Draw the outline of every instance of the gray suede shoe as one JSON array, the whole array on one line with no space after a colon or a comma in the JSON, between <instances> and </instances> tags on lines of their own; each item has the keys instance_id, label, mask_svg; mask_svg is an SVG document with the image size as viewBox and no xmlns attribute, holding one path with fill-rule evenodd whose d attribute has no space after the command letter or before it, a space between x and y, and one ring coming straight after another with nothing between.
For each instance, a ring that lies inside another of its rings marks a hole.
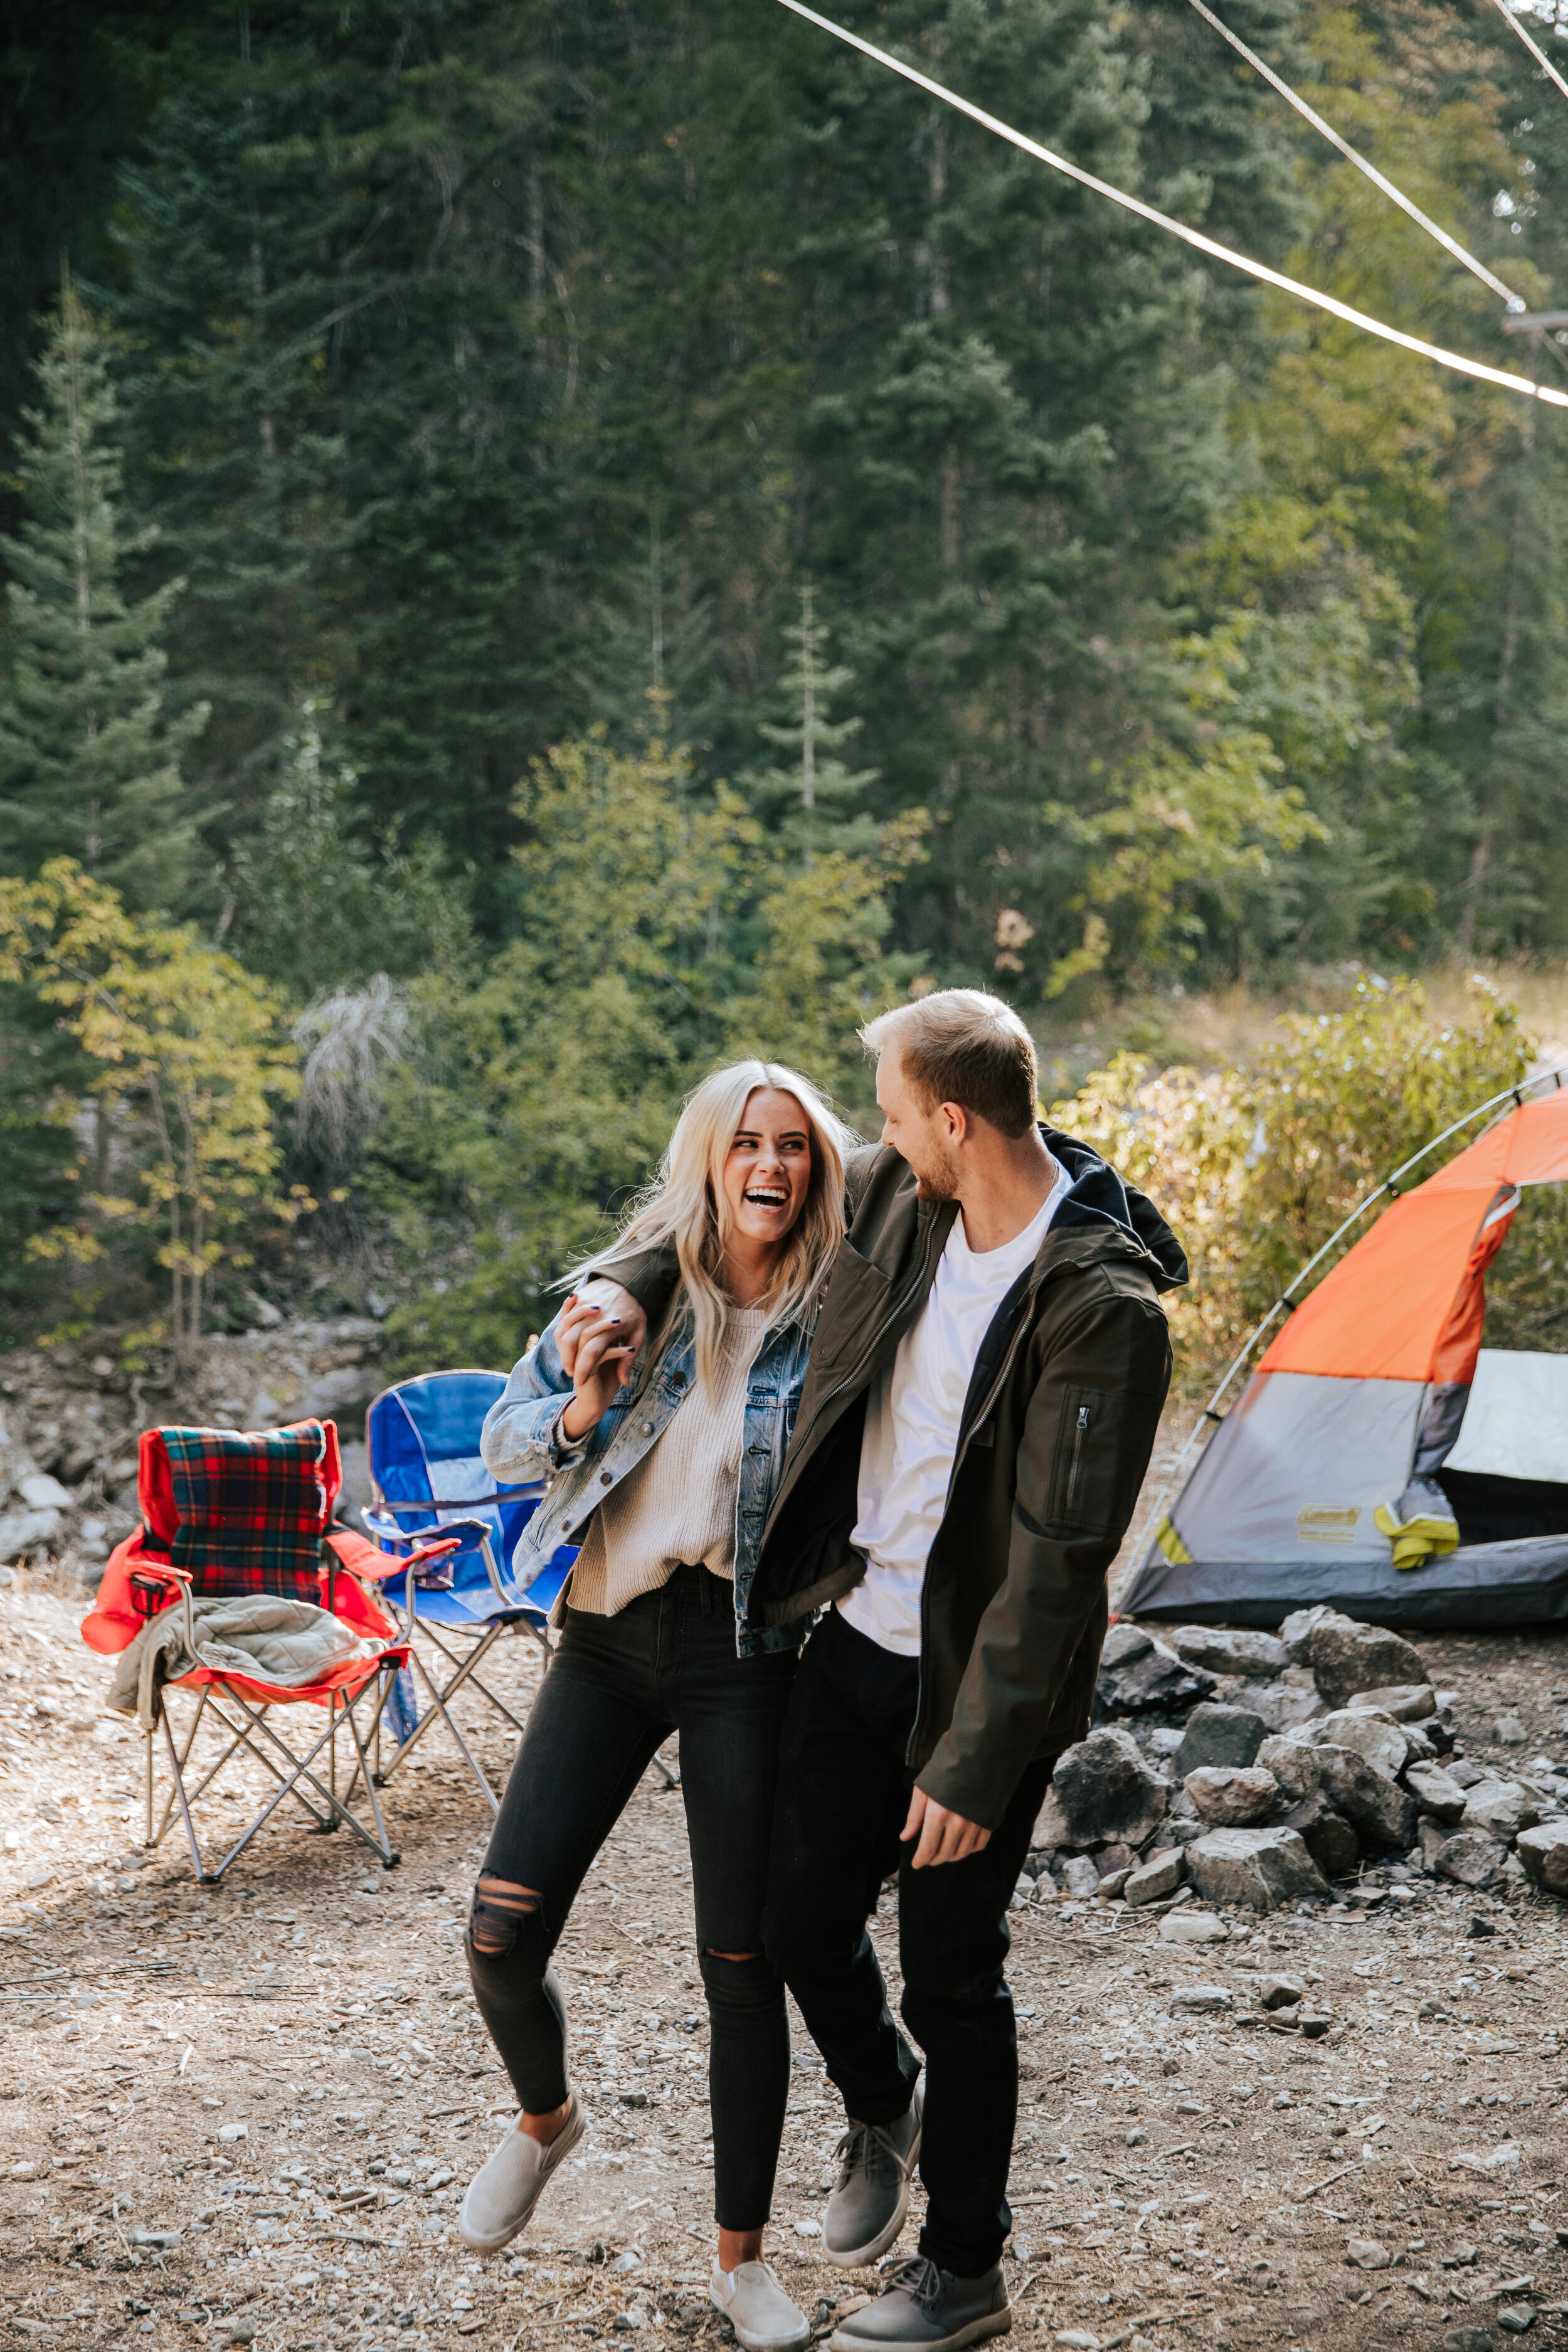
<instances>
[{"instance_id":1,"label":"gray suede shoe","mask_svg":"<svg viewBox=\"0 0 1568 2352\"><path fill-rule=\"evenodd\" d=\"M962 2279L942 2270L930 2259L916 2255L896 2265L879 2298L842 2321L831 2337L831 2352L961 2352L961 2348L1011 2329L1011 2313L1000 2263L977 2279Z\"/></svg>"},{"instance_id":2,"label":"gray suede shoe","mask_svg":"<svg viewBox=\"0 0 1568 2352\"><path fill-rule=\"evenodd\" d=\"M853 2268L873 2263L894 2243L907 2217L910 2180L919 2155L921 2134L921 2093L917 2084L907 2115L888 2126L873 2126L852 2119L839 2146L840 2173L824 2214L823 2250L826 2259L839 2267Z\"/></svg>"},{"instance_id":3,"label":"gray suede shoe","mask_svg":"<svg viewBox=\"0 0 1568 2352\"><path fill-rule=\"evenodd\" d=\"M554 2139L545 2146L514 2127L472 2179L461 2205L458 2226L459 2238L468 2246L488 2253L500 2251L527 2225L546 2181L584 2135L585 2123L578 2098L574 2092L567 2118Z\"/></svg>"}]
</instances>

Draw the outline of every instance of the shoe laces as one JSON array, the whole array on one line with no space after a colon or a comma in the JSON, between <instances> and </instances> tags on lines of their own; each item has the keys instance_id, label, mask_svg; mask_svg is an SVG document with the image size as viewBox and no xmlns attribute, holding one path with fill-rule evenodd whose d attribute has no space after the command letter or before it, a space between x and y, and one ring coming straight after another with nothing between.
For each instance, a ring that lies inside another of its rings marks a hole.
<instances>
[{"instance_id":1,"label":"shoe laces","mask_svg":"<svg viewBox=\"0 0 1568 2352\"><path fill-rule=\"evenodd\" d=\"M864 2122L852 2122L837 2145L836 2153L840 2168L838 2186L841 2189L858 2172L863 2172L868 2179L874 2179L879 2174L899 2167L899 2160L879 2127Z\"/></svg>"},{"instance_id":2,"label":"shoe laces","mask_svg":"<svg viewBox=\"0 0 1568 2352\"><path fill-rule=\"evenodd\" d=\"M883 2292L903 2291L929 2313L939 2300L942 2292L943 2273L931 2258L916 2254L903 2258L885 2276Z\"/></svg>"}]
</instances>

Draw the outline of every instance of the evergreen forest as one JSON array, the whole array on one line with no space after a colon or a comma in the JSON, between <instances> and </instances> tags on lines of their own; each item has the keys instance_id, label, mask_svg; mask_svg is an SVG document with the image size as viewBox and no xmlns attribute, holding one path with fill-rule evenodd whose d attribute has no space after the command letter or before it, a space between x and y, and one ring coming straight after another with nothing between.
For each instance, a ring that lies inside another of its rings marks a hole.
<instances>
[{"instance_id":1,"label":"evergreen forest","mask_svg":"<svg viewBox=\"0 0 1568 2352\"><path fill-rule=\"evenodd\" d=\"M181 1348L275 1296L375 1303L402 1363L510 1361L551 1310L548 1287L649 1174L682 1092L720 1056L756 1051L798 1065L866 1115L856 1023L900 995L961 983L998 989L1043 1036L1135 1042L1148 1006L1239 982L1276 991L1356 969L1331 1118L1395 1147L1526 1066L1517 1022L1489 997L1446 1023L1413 975L1568 954L1568 417L1529 398L1442 370L1239 276L1018 152L767 0L27 0L0 41L0 1288L13 1328ZM1316 135L1184 0L841 0L841 20L1122 190L1410 333L1568 390L1568 327L1529 327ZM1568 301L1568 105L1489 0L1220 0L1224 21L1535 314ZM1122 1066L1082 1097L1087 1123L1127 1149L1140 1070ZM1266 1262L1322 1236L1288 1183ZM1521 17L1568 65L1551 7Z\"/></svg>"}]
</instances>

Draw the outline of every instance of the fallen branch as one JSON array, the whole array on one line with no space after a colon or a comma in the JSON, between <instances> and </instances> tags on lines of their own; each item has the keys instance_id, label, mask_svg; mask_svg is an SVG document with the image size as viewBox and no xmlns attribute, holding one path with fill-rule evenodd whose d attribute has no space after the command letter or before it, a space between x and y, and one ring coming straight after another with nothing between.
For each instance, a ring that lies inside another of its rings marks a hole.
<instances>
[{"instance_id":1,"label":"fallen branch","mask_svg":"<svg viewBox=\"0 0 1568 2352\"><path fill-rule=\"evenodd\" d=\"M1295 2192L1297 2201L1304 2201L1351 2172L1360 2168L1358 2162L1343 2166L1324 2179Z\"/></svg>"}]
</instances>

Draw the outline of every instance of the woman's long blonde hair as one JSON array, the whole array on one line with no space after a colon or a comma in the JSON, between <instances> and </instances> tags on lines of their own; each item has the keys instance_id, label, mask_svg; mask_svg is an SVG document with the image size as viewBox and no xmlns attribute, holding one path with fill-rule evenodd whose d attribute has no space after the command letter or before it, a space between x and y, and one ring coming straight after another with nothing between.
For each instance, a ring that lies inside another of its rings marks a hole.
<instances>
[{"instance_id":1,"label":"woman's long blonde hair","mask_svg":"<svg viewBox=\"0 0 1568 2352\"><path fill-rule=\"evenodd\" d=\"M771 1328L792 1318L802 1319L843 1238L844 1154L858 1140L808 1079L783 1066L750 1059L716 1068L689 1095L663 1157L658 1180L644 1192L614 1243L576 1267L569 1280L576 1286L593 1271L611 1276L626 1255L673 1241L683 1280L664 1319L650 1364L689 1311L695 1329L697 1374L705 1386L712 1386L732 1309L720 1277L732 1220L722 1180L726 1160L752 1094L763 1088L785 1092L799 1101L811 1134L811 1170L805 1201L777 1262L770 1286L761 1301Z\"/></svg>"}]
</instances>

